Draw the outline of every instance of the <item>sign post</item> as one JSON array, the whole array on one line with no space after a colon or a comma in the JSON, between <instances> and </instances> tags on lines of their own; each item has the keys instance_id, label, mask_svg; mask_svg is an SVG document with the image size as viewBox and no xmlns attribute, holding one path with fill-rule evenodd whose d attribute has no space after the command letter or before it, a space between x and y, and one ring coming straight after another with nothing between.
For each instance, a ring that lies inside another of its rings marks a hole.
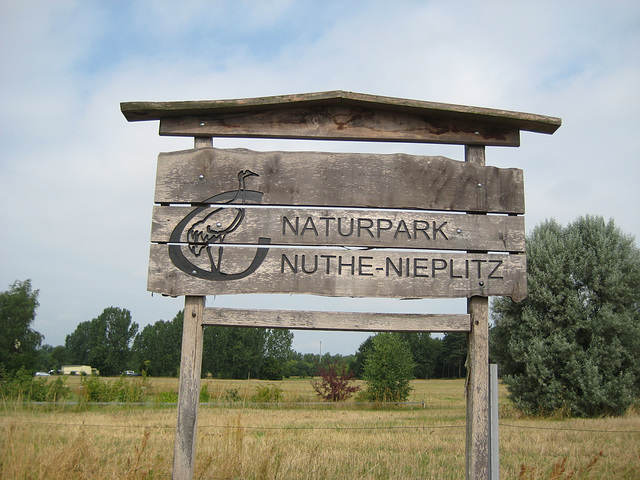
<instances>
[{"instance_id":1,"label":"sign post","mask_svg":"<svg viewBox=\"0 0 640 480\"><path fill-rule=\"evenodd\" d=\"M488 296L509 296L518 302L526 296L523 175L521 170L485 166L485 146L519 146L521 130L552 134L561 124L560 119L531 114L335 91L275 97L197 102L132 102L120 104L128 121L160 120L160 134L195 137L194 150L159 154L152 226L148 290L172 296L185 295L185 307L173 479L193 478L204 325L236 325L275 328L378 331L468 332L466 479L485 479L489 471L489 429ZM206 294L288 293L351 297L425 298L468 298L467 314L430 315L205 308ZM314 152L255 152L246 149L213 149L212 137L300 138L318 140L352 140L456 144L465 146L464 162L442 157Z\"/></svg>"}]
</instances>

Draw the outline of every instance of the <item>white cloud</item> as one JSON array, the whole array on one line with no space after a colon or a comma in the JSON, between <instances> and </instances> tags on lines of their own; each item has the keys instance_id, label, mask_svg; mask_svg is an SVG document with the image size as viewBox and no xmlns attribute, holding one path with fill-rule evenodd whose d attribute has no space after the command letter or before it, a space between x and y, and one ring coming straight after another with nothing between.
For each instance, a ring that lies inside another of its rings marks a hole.
<instances>
[{"instance_id":1,"label":"white cloud","mask_svg":"<svg viewBox=\"0 0 640 480\"><path fill-rule=\"evenodd\" d=\"M340 89L366 93L525 111L563 117L563 127L553 136L522 133L522 148L489 148L488 164L525 169L528 229L551 215L566 223L587 212L615 218L622 230L640 237L640 224L636 210L640 198L635 182L640 176L634 136L640 121L640 66L635 58L640 44L640 3L626 2L452 2L230 2L0 2L0 89L4 96L0 113L0 245L0 289L17 279L31 278L42 294L36 326L52 344L61 343L80 321L89 320L111 305L132 309L134 320L143 324L173 317L182 301L150 296L145 290L149 227L157 152L191 148L191 139L157 137L157 122L128 124L118 109L121 101L237 98ZM357 144L367 151L401 151L462 157L462 147ZM308 148L305 142L219 140L218 145L244 145L258 149ZM315 145L309 148L354 149L345 143ZM358 345L337 343L336 352L352 353Z\"/></svg>"}]
</instances>

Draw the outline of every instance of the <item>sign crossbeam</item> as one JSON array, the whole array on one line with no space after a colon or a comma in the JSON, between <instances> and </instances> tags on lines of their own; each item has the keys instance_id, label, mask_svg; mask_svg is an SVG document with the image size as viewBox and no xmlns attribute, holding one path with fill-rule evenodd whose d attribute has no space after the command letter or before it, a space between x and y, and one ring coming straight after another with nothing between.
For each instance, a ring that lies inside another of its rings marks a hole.
<instances>
[{"instance_id":1,"label":"sign crossbeam","mask_svg":"<svg viewBox=\"0 0 640 480\"><path fill-rule=\"evenodd\" d=\"M208 307L204 309L203 325L216 325L223 326L281 328L307 330L360 331L421 332L470 332L470 318L468 314L430 314L347 312L238 309Z\"/></svg>"}]
</instances>

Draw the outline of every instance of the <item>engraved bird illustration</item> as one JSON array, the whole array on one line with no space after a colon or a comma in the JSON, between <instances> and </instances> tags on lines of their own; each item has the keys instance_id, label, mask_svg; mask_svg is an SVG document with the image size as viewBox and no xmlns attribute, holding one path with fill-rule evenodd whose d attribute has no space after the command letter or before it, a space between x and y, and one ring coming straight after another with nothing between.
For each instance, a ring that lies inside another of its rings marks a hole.
<instances>
[{"instance_id":1,"label":"engraved bird illustration","mask_svg":"<svg viewBox=\"0 0 640 480\"><path fill-rule=\"evenodd\" d=\"M222 244L228 234L236 230L243 220L245 215L245 208L239 207L234 208L222 207L214 209L201 220L193 224L187 231L187 239L191 253L197 257L202 254L203 249L206 251L213 270L219 270L223 251L223 247L219 245L218 249L217 262L214 261L211 244ZM228 200L223 203L228 204L235 204L233 203L245 204L246 200L246 178L253 176L260 176L248 169L238 172L238 188L234 195Z\"/></svg>"}]
</instances>

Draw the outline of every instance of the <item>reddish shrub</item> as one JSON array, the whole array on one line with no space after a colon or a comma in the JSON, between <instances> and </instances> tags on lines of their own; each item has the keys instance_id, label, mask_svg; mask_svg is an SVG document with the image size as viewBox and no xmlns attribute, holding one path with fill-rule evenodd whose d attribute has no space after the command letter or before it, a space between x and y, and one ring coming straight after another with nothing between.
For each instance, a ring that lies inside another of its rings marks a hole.
<instances>
[{"instance_id":1,"label":"reddish shrub","mask_svg":"<svg viewBox=\"0 0 640 480\"><path fill-rule=\"evenodd\" d=\"M351 384L354 382L353 373L348 371L344 364L334 364L326 367L320 367L318 372L321 377L320 381L312 379L311 383L318 396L327 401L345 401L361 388Z\"/></svg>"}]
</instances>

